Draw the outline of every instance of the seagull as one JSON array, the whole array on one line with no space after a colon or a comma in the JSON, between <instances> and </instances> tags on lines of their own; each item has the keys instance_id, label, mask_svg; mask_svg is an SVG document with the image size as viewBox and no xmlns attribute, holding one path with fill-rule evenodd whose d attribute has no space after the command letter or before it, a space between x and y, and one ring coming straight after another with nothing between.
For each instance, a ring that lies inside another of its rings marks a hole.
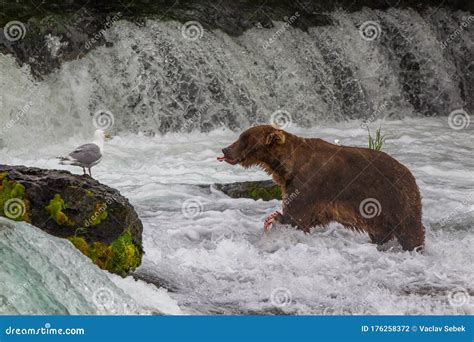
<instances>
[{"instance_id":1,"label":"seagull","mask_svg":"<svg viewBox=\"0 0 474 342\"><path fill-rule=\"evenodd\" d=\"M65 157L57 157L60 161L59 163L63 165L70 165L79 166L83 168L84 175L87 175L86 168L87 168L91 177L91 167L97 164L101 161L102 157L103 149L105 141L110 139L112 137L110 135L102 130L99 129L94 132L94 139L93 143L90 143L79 146Z\"/></svg>"}]
</instances>

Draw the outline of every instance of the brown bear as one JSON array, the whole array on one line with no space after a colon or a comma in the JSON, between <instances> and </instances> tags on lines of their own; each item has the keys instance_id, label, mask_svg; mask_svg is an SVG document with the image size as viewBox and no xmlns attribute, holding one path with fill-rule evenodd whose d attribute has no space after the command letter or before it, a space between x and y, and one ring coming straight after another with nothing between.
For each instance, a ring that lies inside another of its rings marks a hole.
<instances>
[{"instance_id":1,"label":"brown bear","mask_svg":"<svg viewBox=\"0 0 474 342\"><path fill-rule=\"evenodd\" d=\"M264 226L265 230L275 220L283 224L289 224L308 233L313 226L325 226L331 222L335 221L350 229L367 232L372 242L380 245L396 237L404 250L422 249L424 244L424 228L422 224L422 214L420 193L414 177L406 167L387 154L373 149L335 145L316 138L302 138L269 125L261 125L249 129L243 132L237 141L222 150L224 156L217 159L234 165L239 164L244 167L259 166L265 170L281 188L283 193L283 211L270 215Z\"/></svg>"}]
</instances>

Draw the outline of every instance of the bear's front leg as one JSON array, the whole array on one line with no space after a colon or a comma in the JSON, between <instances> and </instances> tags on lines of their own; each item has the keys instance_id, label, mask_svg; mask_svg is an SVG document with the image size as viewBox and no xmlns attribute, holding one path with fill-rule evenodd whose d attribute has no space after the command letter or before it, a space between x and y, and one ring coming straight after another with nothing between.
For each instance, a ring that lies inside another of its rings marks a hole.
<instances>
[{"instance_id":1,"label":"bear's front leg","mask_svg":"<svg viewBox=\"0 0 474 342\"><path fill-rule=\"evenodd\" d=\"M272 225L276 222L283 224L291 225L297 227L298 225L292 220L290 215L285 215L280 212L281 211L277 211L267 216L267 217L264 222L264 228L263 226L264 233L267 233L270 229Z\"/></svg>"},{"instance_id":2,"label":"bear's front leg","mask_svg":"<svg viewBox=\"0 0 474 342\"><path fill-rule=\"evenodd\" d=\"M275 222L286 225L289 225L305 232L308 233L310 232L310 228L322 224L318 218L312 215L312 211L303 211L308 206L300 206L302 207L295 206L282 208L284 213L277 211L268 216L264 222L264 232L267 233L271 227Z\"/></svg>"},{"instance_id":3,"label":"bear's front leg","mask_svg":"<svg viewBox=\"0 0 474 342\"><path fill-rule=\"evenodd\" d=\"M277 211L267 216L267 217L264 222L264 228L263 226L264 233L267 233L275 221L280 222L282 221L283 216L281 212Z\"/></svg>"}]
</instances>

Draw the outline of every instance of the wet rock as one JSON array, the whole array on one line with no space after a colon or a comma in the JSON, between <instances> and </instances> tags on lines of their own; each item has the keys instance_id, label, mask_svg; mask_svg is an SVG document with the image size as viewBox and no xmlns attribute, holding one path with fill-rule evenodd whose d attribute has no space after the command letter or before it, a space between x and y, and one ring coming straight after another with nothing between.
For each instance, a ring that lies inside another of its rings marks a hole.
<instances>
[{"instance_id":1,"label":"wet rock","mask_svg":"<svg viewBox=\"0 0 474 342\"><path fill-rule=\"evenodd\" d=\"M267 201L275 199L280 200L282 199L282 193L280 187L270 180L266 181L257 181L239 182L223 184L215 184L215 188L223 192L230 197L235 198L248 198L256 200L261 199Z\"/></svg>"},{"instance_id":2,"label":"wet rock","mask_svg":"<svg viewBox=\"0 0 474 342\"><path fill-rule=\"evenodd\" d=\"M111 272L124 276L140 265L143 253L142 242L142 233L143 227L132 205L116 190L100 183L88 176L78 176L66 171L52 170L47 170L22 166L12 166L0 165L0 215L16 221L26 221L52 235L70 240L81 252L91 258L96 265Z\"/></svg>"}]
</instances>

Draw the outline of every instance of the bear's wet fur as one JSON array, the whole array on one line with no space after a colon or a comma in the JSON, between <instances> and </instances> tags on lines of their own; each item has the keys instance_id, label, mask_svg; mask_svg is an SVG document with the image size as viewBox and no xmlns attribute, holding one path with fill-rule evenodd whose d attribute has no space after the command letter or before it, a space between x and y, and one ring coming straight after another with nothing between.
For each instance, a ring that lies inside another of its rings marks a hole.
<instances>
[{"instance_id":1,"label":"bear's wet fur","mask_svg":"<svg viewBox=\"0 0 474 342\"><path fill-rule=\"evenodd\" d=\"M342 146L332 144L317 138L302 138L270 125L261 125L245 130L235 142L223 150L225 161L233 165L239 164L244 167L261 166L283 190L283 206L282 214L277 216L277 221L294 226L306 232L315 226L325 226L334 221L350 229L368 233L372 242L381 245L396 237L404 250L421 250L424 245L424 228L422 224L422 210L420 193L414 177L406 167L384 152L366 148Z\"/></svg>"}]
</instances>

